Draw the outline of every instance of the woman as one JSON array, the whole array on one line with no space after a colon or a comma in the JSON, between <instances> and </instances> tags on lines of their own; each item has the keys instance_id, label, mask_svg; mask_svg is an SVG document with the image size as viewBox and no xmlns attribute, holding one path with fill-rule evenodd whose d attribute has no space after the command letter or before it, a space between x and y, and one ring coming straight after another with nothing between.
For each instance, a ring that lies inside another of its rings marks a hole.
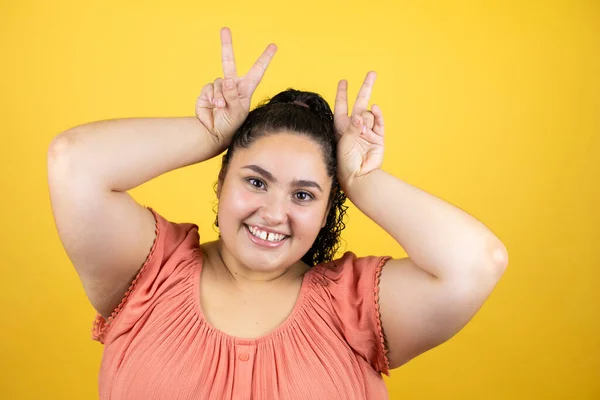
<instances>
[{"instance_id":1,"label":"woman","mask_svg":"<svg viewBox=\"0 0 600 400\"><path fill-rule=\"evenodd\" d=\"M105 345L99 380L101 399L385 399L387 394L382 375L452 337L472 318L496 285L507 265L506 248L490 230L465 212L382 171L384 121L379 107L367 108L376 74L368 73L349 117L345 81L339 81L334 113L318 94L287 90L249 113L251 97L276 51L270 44L245 77L237 76L229 29L221 29L223 77L204 87L196 104L196 118L127 119L97 122L76 127L59 135L50 146L48 160L51 202L59 236L79 275L92 305L98 311L92 337ZM197 224L168 222L157 211L137 204L126 191L168 171L210 159L227 149L217 183L219 240L200 244ZM343 223L345 196L394 238L406 250L409 258L357 257L352 251L333 261Z\"/></svg>"}]
</instances>

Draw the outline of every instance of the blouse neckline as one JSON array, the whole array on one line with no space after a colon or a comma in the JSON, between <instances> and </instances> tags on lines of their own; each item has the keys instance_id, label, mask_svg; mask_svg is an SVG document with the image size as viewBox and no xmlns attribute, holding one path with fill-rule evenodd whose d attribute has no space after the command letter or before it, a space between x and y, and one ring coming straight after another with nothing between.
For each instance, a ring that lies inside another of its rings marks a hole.
<instances>
[{"instance_id":1,"label":"blouse neckline","mask_svg":"<svg viewBox=\"0 0 600 400\"><path fill-rule=\"evenodd\" d=\"M214 334L227 341L240 345L256 345L263 342L268 341L279 335L298 319L298 315L304 304L310 280L308 275L312 273L314 267L304 273L299 294L297 299L291 312L281 324L266 334L253 338L240 337L228 334L218 329L211 324L206 317L202 309L200 293L200 286L201 272L203 267L204 255L203 251L199 247L195 249L197 256L194 263L193 284L194 302L196 310L201 322L206 325L209 331Z\"/></svg>"}]
</instances>

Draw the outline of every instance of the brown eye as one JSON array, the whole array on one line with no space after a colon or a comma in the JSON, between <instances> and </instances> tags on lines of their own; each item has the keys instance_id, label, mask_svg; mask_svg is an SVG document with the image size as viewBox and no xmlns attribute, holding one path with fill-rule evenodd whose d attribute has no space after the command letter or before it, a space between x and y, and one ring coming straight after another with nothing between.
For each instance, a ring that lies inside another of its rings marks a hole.
<instances>
[{"instance_id":1,"label":"brown eye","mask_svg":"<svg viewBox=\"0 0 600 400\"><path fill-rule=\"evenodd\" d=\"M247 178L246 181L248 182L254 187L258 189L263 189L265 186L264 182L262 180L255 178L254 178L250 177L252 178Z\"/></svg>"},{"instance_id":2,"label":"brown eye","mask_svg":"<svg viewBox=\"0 0 600 400\"><path fill-rule=\"evenodd\" d=\"M297 200L302 201L308 201L315 198L314 197L314 196L308 192L302 191L295 193L295 196Z\"/></svg>"}]
</instances>

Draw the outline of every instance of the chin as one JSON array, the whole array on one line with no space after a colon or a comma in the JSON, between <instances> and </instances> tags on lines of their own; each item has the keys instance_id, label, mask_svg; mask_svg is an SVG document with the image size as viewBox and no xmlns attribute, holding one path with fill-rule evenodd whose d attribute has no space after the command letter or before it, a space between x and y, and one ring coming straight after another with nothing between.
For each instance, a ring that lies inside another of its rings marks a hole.
<instances>
[{"instance_id":1,"label":"chin","mask_svg":"<svg viewBox=\"0 0 600 400\"><path fill-rule=\"evenodd\" d=\"M278 254L271 251L258 248L248 248L248 246L240 246L240 253L239 251L240 260L250 269L254 271L260 271L264 272L273 271L288 267L296 261L288 259L289 250Z\"/></svg>"},{"instance_id":2,"label":"chin","mask_svg":"<svg viewBox=\"0 0 600 400\"><path fill-rule=\"evenodd\" d=\"M242 224L238 229L234 237L226 232L221 231L222 235L222 239L230 250L240 262L244 264L247 269L257 272L267 272L280 271L290 267L299 261L309 248L304 251L294 251L294 246L298 246L297 238L293 235L286 238L279 244L268 243L253 236L246 225ZM298 252L297 258L293 255Z\"/></svg>"}]
</instances>

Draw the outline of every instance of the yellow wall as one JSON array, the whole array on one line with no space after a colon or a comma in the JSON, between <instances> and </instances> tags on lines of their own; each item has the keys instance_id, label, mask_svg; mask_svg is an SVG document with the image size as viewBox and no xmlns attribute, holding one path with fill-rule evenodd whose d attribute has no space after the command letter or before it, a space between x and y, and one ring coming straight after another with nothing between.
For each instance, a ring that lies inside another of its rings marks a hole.
<instances>
[{"instance_id":1,"label":"yellow wall","mask_svg":"<svg viewBox=\"0 0 600 400\"><path fill-rule=\"evenodd\" d=\"M254 101L289 87L317 91L332 102L338 78L348 78L353 97L366 71L373 69L380 73L372 99L383 108L387 126L385 170L462 208L483 221L503 240L509 251L510 265L502 281L475 319L453 339L397 370L386 381L393 399L600 399L600 297L597 290L600 279L600 163L600 4L595 1L506 2L318 1L221 2L217 1L17 1L0 3L0 122L2 254L0 345L0 399L97 399L97 374L103 346L89 339L94 312L60 243L52 217L47 186L46 152L51 139L64 129L90 121L117 117L193 115L194 102L202 86L220 75L219 27L231 26L239 69L244 72L270 41L280 48ZM135 198L173 220L198 222L202 240L214 240L212 204L217 161L173 171L131 191ZM345 236L348 248L360 254L406 255L394 241L353 207Z\"/></svg>"}]
</instances>

